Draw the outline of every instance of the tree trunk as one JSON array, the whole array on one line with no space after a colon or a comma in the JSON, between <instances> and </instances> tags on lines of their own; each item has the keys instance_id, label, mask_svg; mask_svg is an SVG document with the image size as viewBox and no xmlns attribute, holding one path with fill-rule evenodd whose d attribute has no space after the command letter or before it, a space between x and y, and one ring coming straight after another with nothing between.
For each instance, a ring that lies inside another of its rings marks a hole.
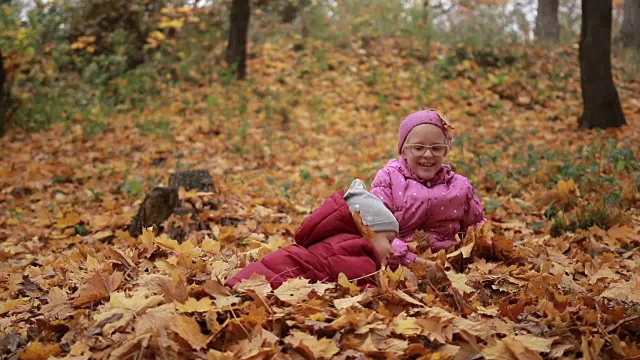
<instances>
[{"instance_id":1,"label":"tree trunk","mask_svg":"<svg viewBox=\"0 0 640 360\"><path fill-rule=\"evenodd\" d=\"M640 49L640 0L624 0L623 16L623 20L619 35L619 40L623 47Z\"/></svg>"},{"instance_id":2,"label":"tree trunk","mask_svg":"<svg viewBox=\"0 0 640 360\"><path fill-rule=\"evenodd\" d=\"M226 53L226 59L228 63L236 68L237 78L241 80L245 78L246 74L247 46L247 40L250 12L250 5L249 0L233 0L230 13L230 24L228 42Z\"/></svg>"},{"instance_id":3,"label":"tree trunk","mask_svg":"<svg viewBox=\"0 0 640 360\"><path fill-rule=\"evenodd\" d=\"M8 97L9 99L8 91L5 91L5 86L6 76L2 54L1 48L0 50L0 136L4 135L4 129L5 115L8 111Z\"/></svg>"},{"instance_id":4,"label":"tree trunk","mask_svg":"<svg viewBox=\"0 0 640 360\"><path fill-rule=\"evenodd\" d=\"M620 127L626 123L617 91L614 84L612 74L611 50L612 12L612 0L582 0L582 19L579 49L579 56L582 94L583 98L583 113L579 119L579 128L599 128Z\"/></svg>"},{"instance_id":5,"label":"tree trunk","mask_svg":"<svg viewBox=\"0 0 640 360\"><path fill-rule=\"evenodd\" d=\"M560 29L558 17L559 0L538 0L538 5L535 31L535 35L538 40L544 42L557 42L559 38Z\"/></svg>"}]
</instances>

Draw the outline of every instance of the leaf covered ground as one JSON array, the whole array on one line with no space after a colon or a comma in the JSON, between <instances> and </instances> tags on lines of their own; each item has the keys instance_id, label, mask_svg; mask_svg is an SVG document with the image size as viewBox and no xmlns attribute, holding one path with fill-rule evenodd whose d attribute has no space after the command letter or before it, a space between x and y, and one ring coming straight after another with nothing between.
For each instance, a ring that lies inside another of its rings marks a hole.
<instances>
[{"instance_id":1,"label":"leaf covered ground","mask_svg":"<svg viewBox=\"0 0 640 360\"><path fill-rule=\"evenodd\" d=\"M81 118L35 134L14 133L0 140L0 357L25 359L262 358L358 358L491 359L638 358L640 323L640 205L639 184L640 83L615 62L615 79L629 125L613 131L577 131L581 103L576 48L567 46L551 50L511 49L514 59L501 57L502 51L482 55L464 47L428 46L403 39L357 39L336 47L321 42L271 43L251 49L248 82L185 83L168 90L162 102L138 112L115 114L105 123ZM454 148L448 162L471 179L484 203L489 224L470 235L447 254L423 254L442 265L445 273L433 274L419 268L380 271L380 288L364 291L347 282L313 284L294 278L275 291L258 276L231 290L220 284L237 267L289 243L302 219L329 194L357 177L369 180L395 153L397 126L402 117L420 107L436 108L448 116L455 127ZM171 171L206 168L214 176L215 193L180 192L180 199L197 212L197 219L174 215L164 226L182 229L183 242L149 231L135 239L124 230L148 189L165 184ZM497 250L488 255L485 241L493 236Z\"/></svg>"}]
</instances>

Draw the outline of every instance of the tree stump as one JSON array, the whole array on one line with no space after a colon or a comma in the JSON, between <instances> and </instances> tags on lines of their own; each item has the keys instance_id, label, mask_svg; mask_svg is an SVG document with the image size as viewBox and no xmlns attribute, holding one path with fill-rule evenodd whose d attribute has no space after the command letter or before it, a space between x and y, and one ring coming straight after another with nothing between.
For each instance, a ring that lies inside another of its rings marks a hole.
<instances>
[{"instance_id":1,"label":"tree stump","mask_svg":"<svg viewBox=\"0 0 640 360\"><path fill-rule=\"evenodd\" d=\"M128 231L131 236L136 237L142 234L142 230L151 226L160 227L173 213L177 216L189 214L192 219L197 221L200 227L205 226L199 222L196 211L203 210L203 204L201 198L197 198L194 200L200 200L199 207L192 204L183 203L179 197L179 188L182 187L187 191L194 190L211 193L215 191L212 177L207 170L190 170L173 173L169 176L169 187L157 187L151 190L145 197L137 213L131 221L128 227ZM186 232L176 228L171 224L169 231L171 237L180 242L186 235ZM217 202L204 204L217 209Z\"/></svg>"},{"instance_id":2,"label":"tree stump","mask_svg":"<svg viewBox=\"0 0 640 360\"><path fill-rule=\"evenodd\" d=\"M142 229L152 226L160 226L166 219L170 217L179 202L178 190L176 188L156 187L147 193L136 215L129 224L128 231L132 237L136 237L142 234Z\"/></svg>"},{"instance_id":3,"label":"tree stump","mask_svg":"<svg viewBox=\"0 0 640 360\"><path fill-rule=\"evenodd\" d=\"M169 188L173 188L178 189L183 186L187 191L195 189L201 192L215 192L212 176L210 174L207 170L190 170L173 173L169 176Z\"/></svg>"}]
</instances>

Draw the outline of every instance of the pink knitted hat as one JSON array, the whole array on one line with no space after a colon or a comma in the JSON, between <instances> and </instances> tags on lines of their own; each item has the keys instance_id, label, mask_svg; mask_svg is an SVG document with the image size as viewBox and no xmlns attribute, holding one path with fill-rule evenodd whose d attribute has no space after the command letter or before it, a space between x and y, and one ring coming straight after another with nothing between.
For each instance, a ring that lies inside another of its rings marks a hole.
<instances>
[{"instance_id":1,"label":"pink knitted hat","mask_svg":"<svg viewBox=\"0 0 640 360\"><path fill-rule=\"evenodd\" d=\"M447 129L453 129L446 118L434 110L420 110L409 115L402 121L399 128L398 141L398 153L402 153L402 149L408 135L412 129L419 125L426 124L434 125L440 128L443 132L447 141L450 142L451 138Z\"/></svg>"}]
</instances>

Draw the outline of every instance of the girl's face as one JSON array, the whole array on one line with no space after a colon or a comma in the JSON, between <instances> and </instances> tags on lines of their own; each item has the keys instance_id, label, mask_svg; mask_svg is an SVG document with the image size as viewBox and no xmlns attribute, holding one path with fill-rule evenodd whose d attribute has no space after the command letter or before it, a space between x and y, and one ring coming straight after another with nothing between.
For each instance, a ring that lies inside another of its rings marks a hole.
<instances>
[{"instance_id":1,"label":"girl's face","mask_svg":"<svg viewBox=\"0 0 640 360\"><path fill-rule=\"evenodd\" d=\"M385 265L387 257L391 254L391 242L396 238L397 234L394 232L374 232L372 239L370 239L373 245L381 260L382 265Z\"/></svg>"},{"instance_id":2,"label":"girl's face","mask_svg":"<svg viewBox=\"0 0 640 360\"><path fill-rule=\"evenodd\" d=\"M402 150L402 157L406 159L408 165L411 171L423 181L427 181L433 178L440 169L444 159L448 152L448 144L445 135L439 127L429 124L423 124L417 126L411 130L407 137Z\"/></svg>"}]
</instances>

